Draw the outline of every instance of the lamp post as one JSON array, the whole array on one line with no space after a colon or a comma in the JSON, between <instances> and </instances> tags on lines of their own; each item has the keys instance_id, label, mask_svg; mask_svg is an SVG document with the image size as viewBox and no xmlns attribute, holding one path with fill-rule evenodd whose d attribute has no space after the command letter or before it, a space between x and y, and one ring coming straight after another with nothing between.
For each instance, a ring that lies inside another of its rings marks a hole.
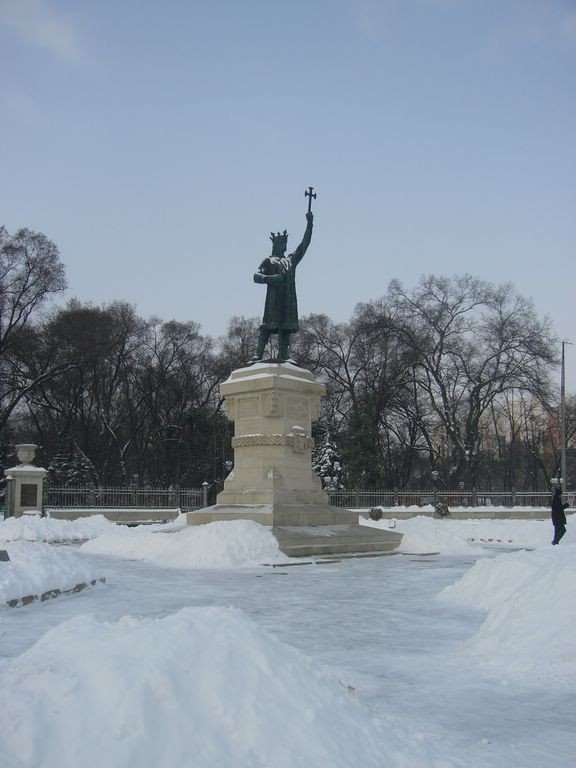
<instances>
[{"instance_id":1,"label":"lamp post","mask_svg":"<svg viewBox=\"0 0 576 768\"><path fill-rule=\"evenodd\" d=\"M435 470L431 471L431 475L433 483L433 502L435 508L437 505L437 484L439 476L439 472Z\"/></svg>"},{"instance_id":2,"label":"lamp post","mask_svg":"<svg viewBox=\"0 0 576 768\"><path fill-rule=\"evenodd\" d=\"M560 436L561 458L561 470L560 475L561 489L565 492L567 489L566 458L566 427L565 404L565 344L574 345L566 340L562 340L561 365L560 409Z\"/></svg>"},{"instance_id":3,"label":"lamp post","mask_svg":"<svg viewBox=\"0 0 576 768\"><path fill-rule=\"evenodd\" d=\"M204 481L202 484L202 505L205 509L208 505L208 492L210 484L209 485L208 481Z\"/></svg>"}]
</instances>

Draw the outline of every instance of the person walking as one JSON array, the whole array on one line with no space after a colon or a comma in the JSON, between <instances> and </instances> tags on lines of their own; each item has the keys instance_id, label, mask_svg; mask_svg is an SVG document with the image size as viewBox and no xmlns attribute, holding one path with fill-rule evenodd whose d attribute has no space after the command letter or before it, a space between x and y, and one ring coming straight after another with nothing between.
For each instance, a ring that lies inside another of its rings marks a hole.
<instances>
[{"instance_id":1,"label":"person walking","mask_svg":"<svg viewBox=\"0 0 576 768\"><path fill-rule=\"evenodd\" d=\"M562 493L560 488L555 488L551 506L551 517L554 528L554 537L552 542L553 546L559 544L566 531L566 520L565 509L570 505L562 502Z\"/></svg>"}]
</instances>

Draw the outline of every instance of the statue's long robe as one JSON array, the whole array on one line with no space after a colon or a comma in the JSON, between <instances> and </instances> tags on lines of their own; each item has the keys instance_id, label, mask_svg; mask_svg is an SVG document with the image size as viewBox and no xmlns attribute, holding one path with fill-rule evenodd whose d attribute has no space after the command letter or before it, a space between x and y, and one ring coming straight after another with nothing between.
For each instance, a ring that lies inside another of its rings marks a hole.
<instances>
[{"instance_id":1,"label":"statue's long robe","mask_svg":"<svg viewBox=\"0 0 576 768\"><path fill-rule=\"evenodd\" d=\"M296 266L293 261L293 253L289 256L271 260L276 270L267 286L266 298L261 328L276 333L280 331L296 332L299 328L297 298L295 280Z\"/></svg>"},{"instance_id":2,"label":"statue's long robe","mask_svg":"<svg viewBox=\"0 0 576 768\"><path fill-rule=\"evenodd\" d=\"M309 220L302 242L293 253L283 257L271 257L263 262L260 269L261 272L266 272L270 275L267 286L267 291L264 312L260 328L275 333L282 331L292 333L299 330L298 310L295 278L297 266L303 257L311 240L312 228L312 220ZM268 263L264 270L264 262Z\"/></svg>"}]
</instances>

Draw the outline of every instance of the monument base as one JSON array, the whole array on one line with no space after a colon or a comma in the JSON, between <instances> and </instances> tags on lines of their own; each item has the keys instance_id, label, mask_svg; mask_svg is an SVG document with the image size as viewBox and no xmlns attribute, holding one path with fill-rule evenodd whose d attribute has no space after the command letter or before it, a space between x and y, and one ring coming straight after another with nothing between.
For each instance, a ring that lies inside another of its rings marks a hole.
<instances>
[{"instance_id":1,"label":"monument base","mask_svg":"<svg viewBox=\"0 0 576 768\"><path fill-rule=\"evenodd\" d=\"M399 546L402 536L396 532L358 525L359 513L327 505L308 505L304 506L290 505L281 506L263 505L217 505L187 513L187 525L199 525L217 521L251 520L271 528L282 552L291 557L306 557L358 553L383 553L392 551Z\"/></svg>"},{"instance_id":2,"label":"monument base","mask_svg":"<svg viewBox=\"0 0 576 768\"><path fill-rule=\"evenodd\" d=\"M324 386L316 381L312 373L290 362L263 361L233 371L219 389L225 399L227 416L235 425L235 434L231 444L234 450L234 469L228 476L214 506L188 513L187 521L190 526L225 520L252 520L272 528L282 551L293 557L346 553L385 552L396 548L402 539L400 534L358 525L359 513L331 506L318 478L312 468L312 448L311 423L320 415L320 400L325 391Z\"/></svg>"},{"instance_id":3,"label":"monument base","mask_svg":"<svg viewBox=\"0 0 576 768\"><path fill-rule=\"evenodd\" d=\"M353 524L346 525L279 527L273 528L273 532L279 543L281 551L291 557L305 557L347 554L387 553L396 549L400 544L402 536L398 533Z\"/></svg>"}]
</instances>

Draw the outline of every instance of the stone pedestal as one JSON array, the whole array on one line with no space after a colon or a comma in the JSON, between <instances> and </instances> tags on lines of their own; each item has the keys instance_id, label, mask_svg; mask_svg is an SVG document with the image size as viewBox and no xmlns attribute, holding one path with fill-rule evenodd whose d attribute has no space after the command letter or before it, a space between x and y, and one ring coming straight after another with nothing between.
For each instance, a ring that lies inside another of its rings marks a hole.
<instances>
[{"instance_id":1,"label":"stone pedestal","mask_svg":"<svg viewBox=\"0 0 576 768\"><path fill-rule=\"evenodd\" d=\"M5 474L11 483L11 488L9 496L11 509L7 510L8 514L17 517L27 514L41 514L42 509L43 489L44 480L48 470L37 467L32 464L37 446L32 444L18 444L16 450L20 464L5 470Z\"/></svg>"},{"instance_id":2,"label":"stone pedestal","mask_svg":"<svg viewBox=\"0 0 576 768\"><path fill-rule=\"evenodd\" d=\"M268 363L235 370L219 390L226 400L227 417L235 423L235 435L231 442L234 452L234 470L228 477L217 500L218 505L259 504L277 505L288 504L328 504L328 499L322 490L321 483L312 468L311 454L313 443L311 436L311 422L319 416L321 398L326 389L317 383L310 372L289 363L279 364Z\"/></svg>"},{"instance_id":3,"label":"stone pedestal","mask_svg":"<svg viewBox=\"0 0 576 768\"><path fill-rule=\"evenodd\" d=\"M319 417L321 397L325 394L325 387L318 383L311 372L290 363L262 363L233 371L228 380L221 385L220 392L225 397L227 417L235 423L235 435L232 441L234 452L234 469L227 478L214 506L188 513L188 524L195 525L220 520L250 519L272 527L283 551L292 555L331 554L340 552L379 551L395 548L401 540L400 535L363 528L358 525L358 513L332 507L312 467L311 422Z\"/></svg>"}]
</instances>

